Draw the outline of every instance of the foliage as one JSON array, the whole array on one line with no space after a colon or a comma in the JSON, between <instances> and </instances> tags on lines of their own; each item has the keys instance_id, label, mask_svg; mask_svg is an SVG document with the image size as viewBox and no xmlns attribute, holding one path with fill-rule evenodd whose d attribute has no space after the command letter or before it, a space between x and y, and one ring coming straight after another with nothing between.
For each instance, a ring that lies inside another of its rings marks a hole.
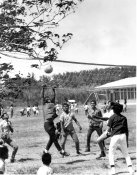
<instances>
[{"instance_id":1,"label":"foliage","mask_svg":"<svg viewBox=\"0 0 137 175\"><path fill-rule=\"evenodd\" d=\"M1 95L1 98L5 98L7 99L11 98L15 99L19 98L23 100L21 101L29 101L30 96L29 94L30 88L31 90L33 86L34 88L37 83L37 81L35 79L33 73L32 75L28 74L29 75L25 78L22 78L20 74L21 73L17 74L16 74L14 78L10 78L6 79L4 85L5 87L0 95Z\"/></svg>"},{"instance_id":2,"label":"foliage","mask_svg":"<svg viewBox=\"0 0 137 175\"><path fill-rule=\"evenodd\" d=\"M0 63L0 79L8 79L9 77L8 73L12 70L13 70L13 66L10 64L6 63L2 63L1 65Z\"/></svg>"},{"instance_id":3,"label":"foliage","mask_svg":"<svg viewBox=\"0 0 137 175\"><path fill-rule=\"evenodd\" d=\"M20 53L24 54L28 56L27 58L34 59L41 59L44 61L52 61L57 59L58 50L60 50L65 43L72 37L71 33L61 35L55 32L55 29L63 19L72 13L74 13L77 6L82 0L37 0L4 0L0 2L0 54L11 56L8 52L16 53ZM35 64L31 66L38 67Z\"/></svg>"},{"instance_id":4,"label":"foliage","mask_svg":"<svg viewBox=\"0 0 137 175\"><path fill-rule=\"evenodd\" d=\"M111 68L111 67L103 69L99 69L87 70L86 72L86 70L78 72L69 72L61 74L55 75L53 76L53 80L57 87L64 87L79 88L85 86L91 87L93 88L96 86L108 83L114 81L129 77L135 77L136 75L136 67L134 66L130 66L132 67L115 67Z\"/></svg>"},{"instance_id":5,"label":"foliage","mask_svg":"<svg viewBox=\"0 0 137 175\"><path fill-rule=\"evenodd\" d=\"M56 87L57 96L56 100L58 101L56 102L62 103L66 98L69 99L74 99L78 102L80 103L84 103L86 99L94 88L96 86L100 85L128 77L135 77L136 75L136 67L112 67L114 68L96 69L86 71L74 72L69 72L61 74L54 75L52 78L45 76L41 77L40 80L36 80L34 74L30 75L30 73L27 78L22 78L19 74L18 76L17 74L15 78L9 78L6 82L5 80L6 91L3 91L3 98L6 97L7 99L11 97L18 100L20 99L22 103L30 104L32 105L36 103L40 104L41 102L41 90L42 90L41 86L44 82L48 87ZM50 95L50 91L47 91L48 95Z\"/></svg>"}]
</instances>

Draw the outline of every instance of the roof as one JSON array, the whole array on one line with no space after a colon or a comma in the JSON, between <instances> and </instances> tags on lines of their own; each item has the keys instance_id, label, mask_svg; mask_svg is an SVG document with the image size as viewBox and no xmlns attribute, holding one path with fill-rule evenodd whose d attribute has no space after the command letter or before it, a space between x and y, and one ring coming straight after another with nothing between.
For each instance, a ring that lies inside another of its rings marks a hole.
<instances>
[{"instance_id":1,"label":"roof","mask_svg":"<svg viewBox=\"0 0 137 175\"><path fill-rule=\"evenodd\" d=\"M96 90L100 90L111 89L115 89L119 88L120 89L130 87L128 88L132 87L136 87L137 77L129 77L131 78L127 78L112 82L99 86L95 87Z\"/></svg>"},{"instance_id":2,"label":"roof","mask_svg":"<svg viewBox=\"0 0 137 175\"><path fill-rule=\"evenodd\" d=\"M75 103L77 101L73 100L68 100L69 103Z\"/></svg>"}]
</instances>

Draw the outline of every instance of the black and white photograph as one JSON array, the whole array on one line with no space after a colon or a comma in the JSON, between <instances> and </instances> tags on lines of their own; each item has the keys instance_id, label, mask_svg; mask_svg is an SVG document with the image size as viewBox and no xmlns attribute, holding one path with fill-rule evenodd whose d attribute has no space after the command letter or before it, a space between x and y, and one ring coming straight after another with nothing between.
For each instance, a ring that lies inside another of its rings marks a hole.
<instances>
[{"instance_id":1,"label":"black and white photograph","mask_svg":"<svg viewBox=\"0 0 137 175\"><path fill-rule=\"evenodd\" d=\"M137 79L136 68L137 64L136 53L136 0L0 0L0 174L9 175L18 175L22 174L27 175L137 175L136 156L136 89Z\"/></svg>"}]
</instances>

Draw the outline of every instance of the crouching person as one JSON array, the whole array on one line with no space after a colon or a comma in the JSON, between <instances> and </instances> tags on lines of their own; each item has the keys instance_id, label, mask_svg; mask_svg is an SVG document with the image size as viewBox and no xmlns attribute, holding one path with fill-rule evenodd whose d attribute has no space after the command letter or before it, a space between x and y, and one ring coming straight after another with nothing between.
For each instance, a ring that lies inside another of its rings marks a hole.
<instances>
[{"instance_id":1,"label":"crouching person","mask_svg":"<svg viewBox=\"0 0 137 175\"><path fill-rule=\"evenodd\" d=\"M11 133L12 133L14 132L11 121L9 121L9 117L7 113L4 113L1 118L3 119L0 123L0 127L2 132L1 134L1 138L4 142L5 143L12 147L13 149L13 150L10 161L12 164L15 160L15 156L17 152L18 148L18 147L11 137Z\"/></svg>"},{"instance_id":2,"label":"crouching person","mask_svg":"<svg viewBox=\"0 0 137 175\"><path fill-rule=\"evenodd\" d=\"M46 153L44 152L42 156L42 160L43 166L40 167L37 172L37 175L52 175L53 174L53 170L50 166L52 158L50 153Z\"/></svg>"}]
</instances>

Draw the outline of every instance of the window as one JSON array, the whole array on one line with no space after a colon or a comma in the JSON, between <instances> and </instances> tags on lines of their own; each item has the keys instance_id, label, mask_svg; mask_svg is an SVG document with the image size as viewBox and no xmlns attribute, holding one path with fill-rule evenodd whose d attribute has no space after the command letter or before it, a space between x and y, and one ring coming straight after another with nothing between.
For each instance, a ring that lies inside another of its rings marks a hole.
<instances>
[{"instance_id":1,"label":"window","mask_svg":"<svg viewBox=\"0 0 137 175\"><path fill-rule=\"evenodd\" d=\"M121 89L121 99L124 99L124 91L125 90Z\"/></svg>"}]
</instances>

